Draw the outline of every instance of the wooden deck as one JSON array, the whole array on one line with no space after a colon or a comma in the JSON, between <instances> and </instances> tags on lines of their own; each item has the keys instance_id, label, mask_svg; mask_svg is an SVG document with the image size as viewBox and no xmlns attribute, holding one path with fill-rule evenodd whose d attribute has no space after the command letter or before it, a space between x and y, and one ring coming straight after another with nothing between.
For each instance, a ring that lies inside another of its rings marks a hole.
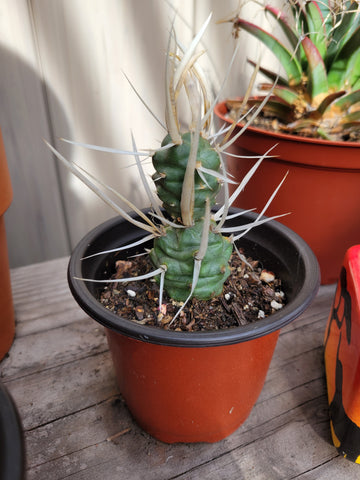
<instances>
[{"instance_id":1,"label":"wooden deck","mask_svg":"<svg viewBox=\"0 0 360 480\"><path fill-rule=\"evenodd\" d=\"M312 479L317 480L333 478L348 480L360 478L360 467L339 456L331 444L323 363L322 339L334 292L334 286L321 287L317 298L305 314L282 331L262 394L247 421L230 437L216 444L185 444L167 445L153 439L136 425L119 395L105 338L102 328L83 313L71 297L66 280L67 258L14 269L12 273L14 299L17 318L17 337L8 357L0 365L1 377L16 402L23 422L27 453L27 476L28 480L82 479L86 480L143 479L149 480L174 479L253 479Z\"/></svg>"}]
</instances>

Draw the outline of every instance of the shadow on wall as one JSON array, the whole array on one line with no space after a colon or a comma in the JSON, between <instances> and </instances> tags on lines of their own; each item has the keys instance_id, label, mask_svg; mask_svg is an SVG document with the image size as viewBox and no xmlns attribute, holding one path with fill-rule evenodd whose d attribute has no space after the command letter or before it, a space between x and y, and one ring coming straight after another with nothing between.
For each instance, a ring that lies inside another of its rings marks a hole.
<instances>
[{"instance_id":1,"label":"shadow on wall","mask_svg":"<svg viewBox=\"0 0 360 480\"><path fill-rule=\"evenodd\" d=\"M2 69L0 80L0 125L3 135L14 195L12 204L5 215L10 265L14 267L57 257L68 254L70 250L68 236L64 214L61 187L57 166L41 138L52 139L51 123L48 108L51 101L52 110L56 109L57 120L62 126L61 131L66 135L70 129L66 115L54 92L44 85L36 71L11 51L0 48L0 62Z\"/></svg>"}]
</instances>

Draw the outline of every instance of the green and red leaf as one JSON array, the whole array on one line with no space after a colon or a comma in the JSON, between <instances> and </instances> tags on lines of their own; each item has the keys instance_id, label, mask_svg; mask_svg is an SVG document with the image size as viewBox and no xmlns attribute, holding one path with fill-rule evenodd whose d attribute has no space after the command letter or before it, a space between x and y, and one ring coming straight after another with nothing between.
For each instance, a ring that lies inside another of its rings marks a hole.
<instances>
[{"instance_id":1,"label":"green and red leaf","mask_svg":"<svg viewBox=\"0 0 360 480\"><path fill-rule=\"evenodd\" d=\"M338 89L343 87L347 79L346 72L349 72L349 66L352 60L352 56L358 53L360 42L360 27L358 27L353 33L351 37L348 40L337 53L331 66L328 72L328 76L329 88L334 88ZM359 72L360 67L357 66Z\"/></svg>"},{"instance_id":2,"label":"green and red leaf","mask_svg":"<svg viewBox=\"0 0 360 480\"><path fill-rule=\"evenodd\" d=\"M308 91L311 98L316 99L318 96L328 92L328 84L326 68L323 60L321 55L319 51L314 44L308 37L304 37L301 43L302 43L308 63Z\"/></svg>"},{"instance_id":3,"label":"green and red leaf","mask_svg":"<svg viewBox=\"0 0 360 480\"><path fill-rule=\"evenodd\" d=\"M348 1L346 10L337 14L333 27L334 27L331 33L331 41L328 46L328 61L327 66L329 70L333 62L338 53L354 34L354 33L360 26L360 16L358 13L358 3L353 1Z\"/></svg>"},{"instance_id":4,"label":"green and red leaf","mask_svg":"<svg viewBox=\"0 0 360 480\"><path fill-rule=\"evenodd\" d=\"M347 127L354 125L360 126L360 110L358 110L342 117L341 122L341 124Z\"/></svg>"},{"instance_id":5,"label":"green and red leaf","mask_svg":"<svg viewBox=\"0 0 360 480\"><path fill-rule=\"evenodd\" d=\"M337 100L333 101L333 106L341 111L345 111L349 109L351 107L360 102L360 89L353 91L346 95L344 95Z\"/></svg>"},{"instance_id":6,"label":"green and red leaf","mask_svg":"<svg viewBox=\"0 0 360 480\"><path fill-rule=\"evenodd\" d=\"M342 97L345 93L345 91L338 91L340 92L335 92L328 95L323 99L317 110L321 115L325 112L326 109L334 103L337 98Z\"/></svg>"},{"instance_id":7,"label":"green and red leaf","mask_svg":"<svg viewBox=\"0 0 360 480\"><path fill-rule=\"evenodd\" d=\"M270 70L260 66L259 68L259 72L261 73L271 81L275 84L276 81L277 85L288 85L288 81L285 78ZM257 63L247 58L247 62L253 66L253 67L257 67Z\"/></svg>"},{"instance_id":8,"label":"green and red leaf","mask_svg":"<svg viewBox=\"0 0 360 480\"><path fill-rule=\"evenodd\" d=\"M273 90L273 95L279 99L280 99L288 105L291 106L298 102L299 102L300 96L296 91L297 90L282 86L276 86ZM272 85L266 84L262 84L259 86L261 90L270 90L272 87Z\"/></svg>"},{"instance_id":9,"label":"green and red leaf","mask_svg":"<svg viewBox=\"0 0 360 480\"><path fill-rule=\"evenodd\" d=\"M317 2L310 2L305 5L306 14L306 18L309 35L309 37L313 43L316 47L320 54L323 59L325 58L327 50L327 35L325 27L325 21L320 8Z\"/></svg>"},{"instance_id":10,"label":"green and red leaf","mask_svg":"<svg viewBox=\"0 0 360 480\"><path fill-rule=\"evenodd\" d=\"M295 52L299 52L300 41L299 43L299 38L296 31L290 25L286 16L282 11L277 8L270 5L265 5L265 11L269 13L274 17L281 28L285 34L292 48ZM297 54L298 58L300 58L300 54Z\"/></svg>"},{"instance_id":11,"label":"green and red leaf","mask_svg":"<svg viewBox=\"0 0 360 480\"><path fill-rule=\"evenodd\" d=\"M285 71L288 77L289 85L297 85L301 83L302 77L302 70L300 64L292 52L291 52L275 37L263 29L253 24L242 19L236 19L235 26L243 29L265 44L276 56L279 60Z\"/></svg>"}]
</instances>

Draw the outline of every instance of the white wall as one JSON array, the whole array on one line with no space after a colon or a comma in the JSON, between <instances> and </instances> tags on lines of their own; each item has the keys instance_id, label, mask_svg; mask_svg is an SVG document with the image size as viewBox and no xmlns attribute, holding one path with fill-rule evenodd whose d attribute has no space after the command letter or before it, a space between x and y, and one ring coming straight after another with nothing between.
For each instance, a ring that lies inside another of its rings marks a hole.
<instances>
[{"instance_id":1,"label":"white wall","mask_svg":"<svg viewBox=\"0 0 360 480\"><path fill-rule=\"evenodd\" d=\"M14 191L14 199L6 217L10 262L13 267L66 255L81 237L91 228L114 214L109 208L56 163L41 138L47 139L65 154L91 171L142 207L147 206L144 197L137 189L138 179L135 169L125 168L133 160L123 157L93 152L77 147L68 147L58 137L117 148L131 148L131 129L140 147L157 147L165 133L142 105L124 77L124 71L157 115L163 118L164 105L163 92L164 61L169 28L174 12L165 0L0 0L0 60L1 64L0 85L0 119ZM231 15L238 6L238 0L171 0L174 7L180 6L176 26L178 36L188 44L193 33L213 10L213 20L205 38L218 78L222 78L223 72L230 58L234 45L230 24L217 25L216 21ZM249 36L244 36L235 69L223 95L242 95L251 71L245 65L246 53L251 49ZM247 10L247 16L255 16L255 10Z\"/></svg>"}]
</instances>

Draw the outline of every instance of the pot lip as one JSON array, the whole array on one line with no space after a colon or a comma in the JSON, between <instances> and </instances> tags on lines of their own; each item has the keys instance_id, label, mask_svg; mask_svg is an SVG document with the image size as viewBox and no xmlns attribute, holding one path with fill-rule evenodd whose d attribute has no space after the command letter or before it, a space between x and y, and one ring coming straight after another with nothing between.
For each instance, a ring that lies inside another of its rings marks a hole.
<instances>
[{"instance_id":1,"label":"pot lip","mask_svg":"<svg viewBox=\"0 0 360 480\"><path fill-rule=\"evenodd\" d=\"M313 144L325 146L329 147L333 147L353 149L360 149L360 142L356 142L334 141L324 139L308 137L304 137L298 136L288 133L283 133L268 131L254 126L250 126L245 130L252 132L261 134L267 137L279 140L282 140L308 144ZM232 125L233 121L226 116L227 109L226 104L226 100L221 102L217 103L214 109L215 114L222 120Z\"/></svg>"},{"instance_id":2,"label":"pot lip","mask_svg":"<svg viewBox=\"0 0 360 480\"><path fill-rule=\"evenodd\" d=\"M68 280L70 289L75 299L84 311L99 323L108 328L124 335L141 341L169 346L186 347L205 347L230 345L254 339L279 330L300 315L310 304L316 295L320 282L320 271L316 257L308 245L292 230L276 221L272 221L266 224L289 237L303 259L307 279L295 298L279 311L264 319L259 320L249 325L228 329L205 332L179 332L166 330L156 327L137 324L121 317L103 307L89 291L84 282L73 277L81 277L81 260L87 247L91 244L93 239L119 223L127 222L119 217L114 217L91 230L78 244L71 255L68 267ZM249 216L253 218L257 216L250 211Z\"/></svg>"}]
</instances>

